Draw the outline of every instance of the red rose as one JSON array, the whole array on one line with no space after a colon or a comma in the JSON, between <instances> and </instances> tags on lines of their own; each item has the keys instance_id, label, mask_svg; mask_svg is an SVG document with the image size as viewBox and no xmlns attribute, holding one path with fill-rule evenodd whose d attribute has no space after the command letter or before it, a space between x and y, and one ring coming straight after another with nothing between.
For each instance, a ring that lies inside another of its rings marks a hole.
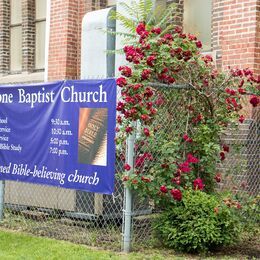
<instances>
[{"instance_id":1,"label":"red rose","mask_svg":"<svg viewBox=\"0 0 260 260\"><path fill-rule=\"evenodd\" d=\"M144 162L145 162L145 158L142 156L138 156L135 161L135 167L139 167L143 166Z\"/></svg>"},{"instance_id":2,"label":"red rose","mask_svg":"<svg viewBox=\"0 0 260 260\"><path fill-rule=\"evenodd\" d=\"M142 96L138 94L135 95L136 101L137 99L139 103L140 102L142 101Z\"/></svg>"},{"instance_id":3,"label":"red rose","mask_svg":"<svg viewBox=\"0 0 260 260\"><path fill-rule=\"evenodd\" d=\"M153 106L153 102L149 101L151 102L147 102L146 105L147 109L149 109Z\"/></svg>"},{"instance_id":4,"label":"red rose","mask_svg":"<svg viewBox=\"0 0 260 260\"><path fill-rule=\"evenodd\" d=\"M157 113L157 109L153 108L150 108L149 111L150 111L150 115L155 115Z\"/></svg>"},{"instance_id":5,"label":"red rose","mask_svg":"<svg viewBox=\"0 0 260 260\"><path fill-rule=\"evenodd\" d=\"M184 173L188 173L192 170L191 169L189 166L189 161L188 163L187 161L183 163L178 166L180 171Z\"/></svg>"},{"instance_id":6,"label":"red rose","mask_svg":"<svg viewBox=\"0 0 260 260\"><path fill-rule=\"evenodd\" d=\"M163 39L170 41L174 40L173 39L173 36L170 34L165 34L163 37Z\"/></svg>"},{"instance_id":7,"label":"red rose","mask_svg":"<svg viewBox=\"0 0 260 260\"><path fill-rule=\"evenodd\" d=\"M238 202L237 201L236 207L237 209L241 209L242 207L240 203Z\"/></svg>"},{"instance_id":8,"label":"red rose","mask_svg":"<svg viewBox=\"0 0 260 260\"><path fill-rule=\"evenodd\" d=\"M189 33L188 36L188 37L190 41L194 41L198 39L197 38L195 35Z\"/></svg>"},{"instance_id":9,"label":"red rose","mask_svg":"<svg viewBox=\"0 0 260 260\"><path fill-rule=\"evenodd\" d=\"M146 157L144 155L140 155L136 158L135 163L135 167L142 167L144 164Z\"/></svg>"},{"instance_id":10,"label":"red rose","mask_svg":"<svg viewBox=\"0 0 260 260\"><path fill-rule=\"evenodd\" d=\"M138 64L140 63L140 58L141 60L144 56L144 55L141 49L140 48L136 48L133 46L125 46L123 50L124 50L126 56L126 60L130 62L135 62L133 63Z\"/></svg>"},{"instance_id":11,"label":"red rose","mask_svg":"<svg viewBox=\"0 0 260 260\"><path fill-rule=\"evenodd\" d=\"M164 73L160 73L159 75L158 73L158 79L162 81L165 81L167 77L168 76Z\"/></svg>"},{"instance_id":12,"label":"red rose","mask_svg":"<svg viewBox=\"0 0 260 260\"><path fill-rule=\"evenodd\" d=\"M161 33L161 28L157 27L158 28L153 28L151 31L152 33L159 34Z\"/></svg>"},{"instance_id":13,"label":"red rose","mask_svg":"<svg viewBox=\"0 0 260 260\"><path fill-rule=\"evenodd\" d=\"M230 88L226 88L225 91L227 94L230 94L230 90L231 92Z\"/></svg>"},{"instance_id":14,"label":"red rose","mask_svg":"<svg viewBox=\"0 0 260 260\"><path fill-rule=\"evenodd\" d=\"M140 155L136 158L135 163L135 167L142 167L144 164L145 160L149 160L152 161L153 159L153 158L152 154L151 154L147 152L146 152L142 155Z\"/></svg>"},{"instance_id":15,"label":"red rose","mask_svg":"<svg viewBox=\"0 0 260 260\"><path fill-rule=\"evenodd\" d=\"M149 69L145 69L142 71L141 78L143 80L145 80L149 78L151 74L151 70Z\"/></svg>"},{"instance_id":16,"label":"red rose","mask_svg":"<svg viewBox=\"0 0 260 260\"><path fill-rule=\"evenodd\" d=\"M204 186L203 182L201 178L198 178L193 181L193 186L194 190L203 190L205 185Z\"/></svg>"},{"instance_id":17,"label":"red rose","mask_svg":"<svg viewBox=\"0 0 260 260\"><path fill-rule=\"evenodd\" d=\"M179 33L183 32L182 31L182 28L180 26L176 26L174 30L174 32Z\"/></svg>"},{"instance_id":18,"label":"red rose","mask_svg":"<svg viewBox=\"0 0 260 260\"><path fill-rule=\"evenodd\" d=\"M122 181L128 181L129 180L129 176L125 175L127 176L123 176L122 179Z\"/></svg>"},{"instance_id":19,"label":"red rose","mask_svg":"<svg viewBox=\"0 0 260 260\"><path fill-rule=\"evenodd\" d=\"M181 181L180 176L178 176L174 178L173 177L172 182L177 184L178 185L182 184L181 183Z\"/></svg>"},{"instance_id":20,"label":"red rose","mask_svg":"<svg viewBox=\"0 0 260 260\"><path fill-rule=\"evenodd\" d=\"M119 87L123 87L123 86L127 85L127 82L125 78L121 77L119 77L118 79L117 77L116 83Z\"/></svg>"},{"instance_id":21,"label":"red rose","mask_svg":"<svg viewBox=\"0 0 260 260\"><path fill-rule=\"evenodd\" d=\"M202 48L202 44L201 41L197 41L196 44L197 48Z\"/></svg>"},{"instance_id":22,"label":"red rose","mask_svg":"<svg viewBox=\"0 0 260 260\"><path fill-rule=\"evenodd\" d=\"M238 107L238 104L235 98L231 98L230 100L232 104L234 107L234 108Z\"/></svg>"},{"instance_id":23,"label":"red rose","mask_svg":"<svg viewBox=\"0 0 260 260\"><path fill-rule=\"evenodd\" d=\"M180 177L181 175L181 170L180 169L176 169L178 170L173 174L177 177Z\"/></svg>"},{"instance_id":24,"label":"red rose","mask_svg":"<svg viewBox=\"0 0 260 260\"><path fill-rule=\"evenodd\" d=\"M143 42L142 44L142 48L147 50L151 49L151 45L146 43L147 42Z\"/></svg>"},{"instance_id":25,"label":"red rose","mask_svg":"<svg viewBox=\"0 0 260 260\"><path fill-rule=\"evenodd\" d=\"M164 100L160 95L157 100L155 102L156 105L159 106L160 106L164 104Z\"/></svg>"},{"instance_id":26,"label":"red rose","mask_svg":"<svg viewBox=\"0 0 260 260\"><path fill-rule=\"evenodd\" d=\"M149 129L148 128L144 128L143 132L144 131L145 136L149 137L150 135Z\"/></svg>"},{"instance_id":27,"label":"red rose","mask_svg":"<svg viewBox=\"0 0 260 260\"><path fill-rule=\"evenodd\" d=\"M221 147L223 147L223 149L225 152L229 152L229 146L225 144Z\"/></svg>"},{"instance_id":28,"label":"red rose","mask_svg":"<svg viewBox=\"0 0 260 260\"><path fill-rule=\"evenodd\" d=\"M142 116L141 114L141 118L143 121L147 121L149 118L149 116L147 114L143 114Z\"/></svg>"},{"instance_id":29,"label":"red rose","mask_svg":"<svg viewBox=\"0 0 260 260\"><path fill-rule=\"evenodd\" d=\"M149 36L149 32L147 31L143 31L140 36L139 44L140 43L143 45L141 46L145 46L145 42L144 39L145 39Z\"/></svg>"},{"instance_id":30,"label":"red rose","mask_svg":"<svg viewBox=\"0 0 260 260\"><path fill-rule=\"evenodd\" d=\"M142 34L145 30L145 25L142 21L141 24L140 22L136 28L136 30L137 34L142 35Z\"/></svg>"},{"instance_id":31,"label":"red rose","mask_svg":"<svg viewBox=\"0 0 260 260\"><path fill-rule=\"evenodd\" d=\"M145 90L145 94L144 92L145 97L152 97L154 94L153 90L151 88L147 87Z\"/></svg>"},{"instance_id":32,"label":"red rose","mask_svg":"<svg viewBox=\"0 0 260 260\"><path fill-rule=\"evenodd\" d=\"M192 52L189 50L185 51L183 51L183 55L186 57L188 57L192 56Z\"/></svg>"},{"instance_id":33,"label":"red rose","mask_svg":"<svg viewBox=\"0 0 260 260\"><path fill-rule=\"evenodd\" d=\"M204 79L203 81L203 85L207 87L209 84L209 83L208 79Z\"/></svg>"},{"instance_id":34,"label":"red rose","mask_svg":"<svg viewBox=\"0 0 260 260\"><path fill-rule=\"evenodd\" d=\"M238 69L231 69L231 71L230 71L232 75L232 76L236 77L240 77L244 75L243 74L242 70Z\"/></svg>"},{"instance_id":35,"label":"red rose","mask_svg":"<svg viewBox=\"0 0 260 260\"><path fill-rule=\"evenodd\" d=\"M147 65L151 66L152 68L154 65L154 61L156 60L156 56L154 55L152 55L148 57L147 60Z\"/></svg>"},{"instance_id":36,"label":"red rose","mask_svg":"<svg viewBox=\"0 0 260 260\"><path fill-rule=\"evenodd\" d=\"M137 109L135 108L131 108L129 112L130 117L131 116L133 116L137 113Z\"/></svg>"},{"instance_id":37,"label":"red rose","mask_svg":"<svg viewBox=\"0 0 260 260\"><path fill-rule=\"evenodd\" d=\"M174 50L175 53L179 54L183 51L181 47L179 47L175 49Z\"/></svg>"},{"instance_id":38,"label":"red rose","mask_svg":"<svg viewBox=\"0 0 260 260\"><path fill-rule=\"evenodd\" d=\"M117 117L117 121L120 125L122 122L122 118L119 114Z\"/></svg>"},{"instance_id":39,"label":"red rose","mask_svg":"<svg viewBox=\"0 0 260 260\"><path fill-rule=\"evenodd\" d=\"M122 111L124 109L125 105L123 102L119 101L116 108L117 111Z\"/></svg>"},{"instance_id":40,"label":"red rose","mask_svg":"<svg viewBox=\"0 0 260 260\"><path fill-rule=\"evenodd\" d=\"M172 196L175 200L180 201L182 200L182 194L180 190L176 189L172 189L170 192Z\"/></svg>"},{"instance_id":41,"label":"red rose","mask_svg":"<svg viewBox=\"0 0 260 260\"><path fill-rule=\"evenodd\" d=\"M253 71L248 68L244 69L243 70L245 76L251 75L252 76L253 75ZM242 71L241 72L242 74Z\"/></svg>"},{"instance_id":42,"label":"red rose","mask_svg":"<svg viewBox=\"0 0 260 260\"><path fill-rule=\"evenodd\" d=\"M141 180L148 183L151 182L151 179L147 177L143 176L142 175Z\"/></svg>"},{"instance_id":43,"label":"red rose","mask_svg":"<svg viewBox=\"0 0 260 260\"><path fill-rule=\"evenodd\" d=\"M130 96L126 96L125 99L126 104L127 103L134 104L135 103L135 99L134 98Z\"/></svg>"},{"instance_id":44,"label":"red rose","mask_svg":"<svg viewBox=\"0 0 260 260\"><path fill-rule=\"evenodd\" d=\"M128 171L132 168L131 167L129 164L125 164L124 167L125 170Z\"/></svg>"},{"instance_id":45,"label":"red rose","mask_svg":"<svg viewBox=\"0 0 260 260\"><path fill-rule=\"evenodd\" d=\"M260 102L260 100L257 96L253 95L250 99L250 103L251 103L253 107L257 107L257 106Z\"/></svg>"},{"instance_id":46,"label":"red rose","mask_svg":"<svg viewBox=\"0 0 260 260\"><path fill-rule=\"evenodd\" d=\"M183 139L187 142L191 143L193 141L192 138L191 138L186 134L184 134L183 137Z\"/></svg>"},{"instance_id":47,"label":"red rose","mask_svg":"<svg viewBox=\"0 0 260 260\"><path fill-rule=\"evenodd\" d=\"M244 79L242 79L239 84L239 88L241 88L244 84Z\"/></svg>"},{"instance_id":48,"label":"red rose","mask_svg":"<svg viewBox=\"0 0 260 260\"><path fill-rule=\"evenodd\" d=\"M139 56L134 56L132 60L134 64L139 64L140 63L140 59Z\"/></svg>"},{"instance_id":49,"label":"red rose","mask_svg":"<svg viewBox=\"0 0 260 260\"><path fill-rule=\"evenodd\" d=\"M128 127L127 126L125 130L126 132L127 133L131 133L133 130L133 128L129 126Z\"/></svg>"},{"instance_id":50,"label":"red rose","mask_svg":"<svg viewBox=\"0 0 260 260\"><path fill-rule=\"evenodd\" d=\"M217 173L214 178L216 181L217 182L221 182L221 176L222 178L221 173Z\"/></svg>"},{"instance_id":51,"label":"red rose","mask_svg":"<svg viewBox=\"0 0 260 260\"><path fill-rule=\"evenodd\" d=\"M206 64L212 62L213 60L212 56L208 55L206 55L202 57L203 60Z\"/></svg>"},{"instance_id":52,"label":"red rose","mask_svg":"<svg viewBox=\"0 0 260 260\"><path fill-rule=\"evenodd\" d=\"M199 159L195 157L191 154L189 153L187 156L187 162L190 163L198 163L199 161Z\"/></svg>"},{"instance_id":53,"label":"red rose","mask_svg":"<svg viewBox=\"0 0 260 260\"><path fill-rule=\"evenodd\" d=\"M198 116L192 119L192 122L196 124L200 122L201 120L202 122L203 116L202 114L198 114Z\"/></svg>"},{"instance_id":54,"label":"red rose","mask_svg":"<svg viewBox=\"0 0 260 260\"><path fill-rule=\"evenodd\" d=\"M160 187L160 191L163 193L167 193L168 191L167 187L164 185L163 185Z\"/></svg>"},{"instance_id":55,"label":"red rose","mask_svg":"<svg viewBox=\"0 0 260 260\"><path fill-rule=\"evenodd\" d=\"M119 68L119 72L120 70L122 74L123 75L127 77L131 77L132 75L132 69L130 67L126 66L120 66Z\"/></svg>"},{"instance_id":56,"label":"red rose","mask_svg":"<svg viewBox=\"0 0 260 260\"><path fill-rule=\"evenodd\" d=\"M175 78L174 78L170 76L169 75L166 79L166 81L170 84L172 84L176 81Z\"/></svg>"},{"instance_id":57,"label":"red rose","mask_svg":"<svg viewBox=\"0 0 260 260\"><path fill-rule=\"evenodd\" d=\"M236 95L236 91L233 89L230 90L230 95Z\"/></svg>"},{"instance_id":58,"label":"red rose","mask_svg":"<svg viewBox=\"0 0 260 260\"><path fill-rule=\"evenodd\" d=\"M241 88L238 88L239 95L240 94L246 94L246 90L240 87Z\"/></svg>"},{"instance_id":59,"label":"red rose","mask_svg":"<svg viewBox=\"0 0 260 260\"><path fill-rule=\"evenodd\" d=\"M142 87L142 84L135 84L133 87L134 90L137 90Z\"/></svg>"},{"instance_id":60,"label":"red rose","mask_svg":"<svg viewBox=\"0 0 260 260\"><path fill-rule=\"evenodd\" d=\"M225 155L224 151L221 151L220 154L221 159L220 157L221 161L225 160Z\"/></svg>"},{"instance_id":61,"label":"red rose","mask_svg":"<svg viewBox=\"0 0 260 260\"><path fill-rule=\"evenodd\" d=\"M153 155L151 153L147 152L145 152L144 155L145 158L151 161L153 160Z\"/></svg>"},{"instance_id":62,"label":"red rose","mask_svg":"<svg viewBox=\"0 0 260 260\"><path fill-rule=\"evenodd\" d=\"M243 123L245 119L246 118L242 115L240 115L239 120L240 123Z\"/></svg>"}]
</instances>

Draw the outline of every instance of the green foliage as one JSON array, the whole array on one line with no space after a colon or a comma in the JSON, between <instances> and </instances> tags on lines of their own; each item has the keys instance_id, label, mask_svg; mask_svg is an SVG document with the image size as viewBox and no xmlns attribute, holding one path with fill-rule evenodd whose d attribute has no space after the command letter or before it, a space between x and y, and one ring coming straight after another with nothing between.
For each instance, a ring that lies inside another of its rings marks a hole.
<instances>
[{"instance_id":1,"label":"green foliage","mask_svg":"<svg viewBox=\"0 0 260 260\"><path fill-rule=\"evenodd\" d=\"M141 22L143 22L149 27L161 27L164 31L161 33L165 33L174 27L171 26L173 25L169 25L168 22L175 18L173 17L179 14L176 11L176 4L172 4L168 6L166 10L160 6L154 7L154 0L141 0L139 1L132 1L130 5L124 2L119 3L123 10L123 14L117 11L112 11L110 19L119 21L124 28L129 32L127 33L117 32L115 33L119 35L126 38L127 40L132 39L136 39L136 33L135 35L137 25Z\"/></svg>"},{"instance_id":2,"label":"green foliage","mask_svg":"<svg viewBox=\"0 0 260 260\"><path fill-rule=\"evenodd\" d=\"M237 194L233 196L235 200L241 201L241 209L239 212L241 220L241 223L245 232L253 234L258 232L259 233L260 232L259 228L260 218L259 209L260 211L260 196L251 196L244 192L245 193Z\"/></svg>"},{"instance_id":3,"label":"green foliage","mask_svg":"<svg viewBox=\"0 0 260 260\"><path fill-rule=\"evenodd\" d=\"M214 195L210 195L200 191L185 191L183 194L183 201L174 207L169 208L161 214L156 221L155 225L155 229L158 237L163 244L178 251L193 252L204 252L215 248L221 246L229 245L237 241L241 232L241 227L240 220L237 213L238 209L233 208L226 205Z\"/></svg>"}]
</instances>

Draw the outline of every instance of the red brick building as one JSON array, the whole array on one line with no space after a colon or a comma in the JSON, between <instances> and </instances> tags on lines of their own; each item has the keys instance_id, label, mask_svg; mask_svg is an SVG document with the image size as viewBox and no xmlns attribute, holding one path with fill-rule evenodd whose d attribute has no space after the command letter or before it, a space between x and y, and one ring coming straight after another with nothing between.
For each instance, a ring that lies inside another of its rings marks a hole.
<instances>
[{"instance_id":1,"label":"red brick building","mask_svg":"<svg viewBox=\"0 0 260 260\"><path fill-rule=\"evenodd\" d=\"M115 0L106 1L101 0L0 0L0 83L29 82L63 79L69 78L74 79L80 77L81 22L85 13L117 4ZM219 68L225 69L229 66L248 67L252 68L256 73L260 73L260 0L156 0L157 4L165 5L175 2L181 12L180 21L183 21L184 29L198 34L206 46L205 51L211 52Z\"/></svg>"},{"instance_id":2,"label":"red brick building","mask_svg":"<svg viewBox=\"0 0 260 260\"><path fill-rule=\"evenodd\" d=\"M75 79L80 78L81 42L81 24L83 16L88 12L116 5L117 0L0 0L0 84L51 81L65 79ZM165 6L175 1L180 14L175 22L183 25L184 31L195 33L203 41L204 51L212 54L218 68L227 69L228 66L245 68L249 67L253 69L255 73L260 74L260 0L157 0L156 3ZM16 190L7 185L6 192L8 199L12 203L21 203L26 205L28 198L18 196ZM29 201L33 205L39 205L43 207L56 207L58 202L54 200L45 205L40 197L32 196ZM25 194L29 187L37 194L40 187L34 187L29 184L16 183L21 195ZM64 196L65 190L54 191L54 187L46 187L41 190L47 197L51 192L55 192L57 198ZM71 203L67 198L66 205L58 205L58 207L71 210L74 206L74 191L66 191L70 193ZM258 166L252 165L256 172L252 172L251 175L257 175Z\"/></svg>"}]
</instances>

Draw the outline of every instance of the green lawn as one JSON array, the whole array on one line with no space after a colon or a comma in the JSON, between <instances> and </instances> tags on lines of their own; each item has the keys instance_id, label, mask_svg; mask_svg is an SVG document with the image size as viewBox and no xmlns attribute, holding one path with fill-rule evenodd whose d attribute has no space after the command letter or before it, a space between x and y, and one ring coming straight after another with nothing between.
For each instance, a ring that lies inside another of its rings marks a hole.
<instances>
[{"instance_id":1,"label":"green lawn","mask_svg":"<svg viewBox=\"0 0 260 260\"><path fill-rule=\"evenodd\" d=\"M83 245L77 245L69 242L40 237L37 237L21 233L12 231L2 230L0 229L0 260L10 259L21 260L19 259L29 260L33 259L54 260L54 259L61 260L65 260L67 259L72 260L83 259L92 260L96 259L100 260L115 259L159 259L157 260L173 259L173 256L166 256L155 253L148 254L140 253L132 253L128 255L120 253L113 252L101 250L95 248L91 248ZM174 257L174 259L183 259L185 258L179 257Z\"/></svg>"},{"instance_id":2,"label":"green lawn","mask_svg":"<svg viewBox=\"0 0 260 260\"><path fill-rule=\"evenodd\" d=\"M90 260L124 259L135 260L148 260L152 259L156 260L181 259L179 260L190 259L245 259L240 255L233 255L232 257L223 255L204 257L188 255L181 255L173 254L173 251L165 250L147 250L142 252L126 254L100 250L96 248L92 248L82 245L77 245L69 242L56 240L43 237L37 237L17 232L0 229L0 259L6 260L10 259L21 260L19 259L28 260L35 259L52 260L56 259L61 260L85 259Z\"/></svg>"},{"instance_id":3,"label":"green lawn","mask_svg":"<svg viewBox=\"0 0 260 260\"><path fill-rule=\"evenodd\" d=\"M35 237L27 235L14 232L4 231L0 231L0 259L53 259L61 260L62 259L120 259L115 253L111 253L103 251L93 250L83 246L70 243L62 241L58 241L46 238L39 237Z\"/></svg>"}]
</instances>

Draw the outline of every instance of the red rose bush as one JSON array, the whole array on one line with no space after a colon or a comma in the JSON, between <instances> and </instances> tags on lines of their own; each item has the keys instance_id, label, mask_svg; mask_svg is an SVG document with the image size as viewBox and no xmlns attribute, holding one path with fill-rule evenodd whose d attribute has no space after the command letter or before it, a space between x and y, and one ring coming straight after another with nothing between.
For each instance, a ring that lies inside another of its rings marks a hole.
<instances>
[{"instance_id":1,"label":"red rose bush","mask_svg":"<svg viewBox=\"0 0 260 260\"><path fill-rule=\"evenodd\" d=\"M181 28L177 26L169 32L165 32L162 28L150 25L143 21L138 23L135 29L136 37L135 43L125 46L123 50L127 64L118 68L121 76L117 78L117 84L121 91L121 99L117 105L118 115L117 119L118 127L117 144L122 143L129 134L136 134L135 162L133 170L125 164L124 182L144 195L149 196L158 204L177 203L182 200L182 192L187 189L191 189L212 192L216 184L222 181L223 177L217 168L217 164L225 161L231 148L225 144L221 144L220 135L230 126L237 126L245 121L245 115L241 114L243 106L242 97L246 95L250 96L248 105L255 109L259 106L260 76L254 75L253 71L249 69L230 68L227 72L217 71L212 56L201 54L202 44L195 35L184 33ZM182 104L177 111L173 111L165 101L182 100ZM172 123L168 126L178 130L174 133L162 128L164 120ZM172 120L178 116L184 124ZM130 173L129 178L125 178L126 172ZM133 127L133 123L137 125L137 128Z\"/></svg>"}]
</instances>

